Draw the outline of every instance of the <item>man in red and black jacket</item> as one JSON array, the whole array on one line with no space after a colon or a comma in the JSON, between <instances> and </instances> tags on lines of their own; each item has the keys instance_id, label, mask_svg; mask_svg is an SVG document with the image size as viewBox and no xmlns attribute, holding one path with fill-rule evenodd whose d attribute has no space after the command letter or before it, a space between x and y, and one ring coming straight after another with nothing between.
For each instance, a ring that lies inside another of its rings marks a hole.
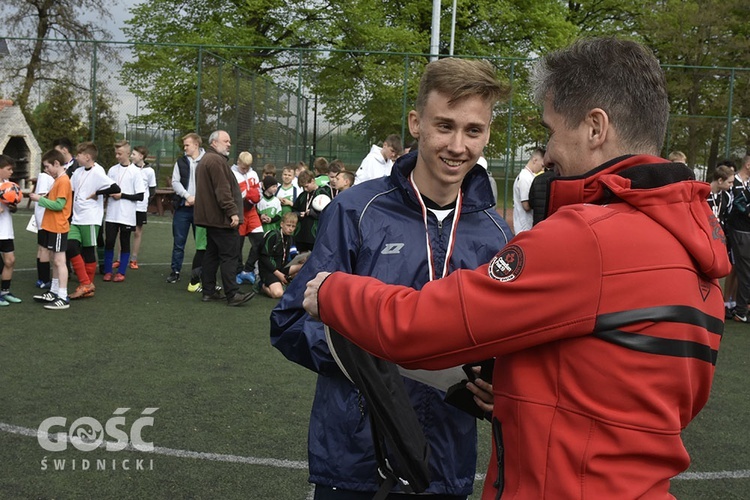
<instances>
[{"instance_id":1,"label":"man in red and black jacket","mask_svg":"<svg viewBox=\"0 0 750 500\"><path fill-rule=\"evenodd\" d=\"M662 148L669 110L664 74L652 53L637 43L609 38L582 40L540 60L534 72L535 98L544 107L543 122L550 134L545 161L560 175L550 182L546 220L515 238L487 264L475 270L459 270L418 290L381 283L370 277L321 272L307 287L304 309L372 354L413 369L438 369L494 357L493 449L483 490L483 499L670 498L670 480L690 465L680 434L708 400L723 328L723 301L718 279L730 271L723 230L706 203L709 185L695 181L691 170L656 156Z\"/></svg>"}]
</instances>

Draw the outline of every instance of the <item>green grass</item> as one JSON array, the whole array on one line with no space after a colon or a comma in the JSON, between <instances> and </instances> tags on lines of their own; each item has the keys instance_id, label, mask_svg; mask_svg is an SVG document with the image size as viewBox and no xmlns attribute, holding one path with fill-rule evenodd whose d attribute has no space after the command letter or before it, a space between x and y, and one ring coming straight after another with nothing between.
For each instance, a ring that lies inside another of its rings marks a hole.
<instances>
[{"instance_id":1,"label":"green grass","mask_svg":"<svg viewBox=\"0 0 750 500\"><path fill-rule=\"evenodd\" d=\"M268 317L275 301L259 296L244 307L230 308L221 303L202 304L196 295L186 292L184 280L176 285L166 284L171 248L170 218L151 216L139 258L140 270L128 270L126 283L97 283L96 298L74 301L68 311L47 311L31 300L35 278L35 237L23 229L31 212L21 210L15 215L17 267L12 288L26 302L0 309L0 424L35 430L44 419L58 415L68 418L68 426L79 417L90 416L104 423L117 407L130 407L126 429L145 407L158 407L152 428L145 428L143 437L157 447L251 458L295 461L291 467L275 462L271 465L176 457L132 451L79 451L70 444L65 452L45 452L35 438L0 430L0 498L195 498L304 499L310 494L306 470L298 468L306 459L307 422L314 389L314 374L286 360L268 343ZM707 407L684 435L695 472L750 470L747 431L750 421L747 381L750 326L729 324L723 343L713 395ZM673 493L683 499L750 498L750 479L674 480ZM105 460L127 460L153 460L153 470L70 470L71 460ZM479 472L484 472L490 439L488 425L481 423ZM52 459L67 459L66 471L53 471ZM48 470L41 470L44 457L48 458ZM193 250L187 249L186 270Z\"/></svg>"}]
</instances>

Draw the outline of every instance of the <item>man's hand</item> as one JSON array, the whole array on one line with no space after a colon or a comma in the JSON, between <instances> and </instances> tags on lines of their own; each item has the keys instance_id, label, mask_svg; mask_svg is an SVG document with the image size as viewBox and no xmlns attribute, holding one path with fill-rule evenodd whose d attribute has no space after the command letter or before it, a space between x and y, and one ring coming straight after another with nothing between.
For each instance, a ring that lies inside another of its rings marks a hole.
<instances>
[{"instance_id":1,"label":"man's hand","mask_svg":"<svg viewBox=\"0 0 750 500\"><path fill-rule=\"evenodd\" d=\"M110 194L110 197L116 200L120 200L122 196L122 193L113 193L115 194Z\"/></svg>"},{"instance_id":2,"label":"man's hand","mask_svg":"<svg viewBox=\"0 0 750 500\"><path fill-rule=\"evenodd\" d=\"M37 203L42 196L37 193L33 193L33 192L28 195L31 200Z\"/></svg>"},{"instance_id":3,"label":"man's hand","mask_svg":"<svg viewBox=\"0 0 750 500\"><path fill-rule=\"evenodd\" d=\"M230 227L235 228L233 227L237 227L239 223L239 219L238 215L232 215L230 221Z\"/></svg>"},{"instance_id":4,"label":"man's hand","mask_svg":"<svg viewBox=\"0 0 750 500\"><path fill-rule=\"evenodd\" d=\"M476 378L473 382L468 382L466 386L468 390L474 394L474 400L478 407L484 411L491 413L493 412L494 402L493 385L480 378ZM479 376L481 371L481 367L475 366L471 369Z\"/></svg>"},{"instance_id":5,"label":"man's hand","mask_svg":"<svg viewBox=\"0 0 750 500\"><path fill-rule=\"evenodd\" d=\"M307 283L307 287L304 294L303 307L314 319L319 319L318 298L318 291L322 283L331 273L329 272L319 272L315 278Z\"/></svg>"},{"instance_id":6,"label":"man's hand","mask_svg":"<svg viewBox=\"0 0 750 500\"><path fill-rule=\"evenodd\" d=\"M195 197L193 195L189 195L186 199L185 202L185 206L193 206L195 201Z\"/></svg>"}]
</instances>

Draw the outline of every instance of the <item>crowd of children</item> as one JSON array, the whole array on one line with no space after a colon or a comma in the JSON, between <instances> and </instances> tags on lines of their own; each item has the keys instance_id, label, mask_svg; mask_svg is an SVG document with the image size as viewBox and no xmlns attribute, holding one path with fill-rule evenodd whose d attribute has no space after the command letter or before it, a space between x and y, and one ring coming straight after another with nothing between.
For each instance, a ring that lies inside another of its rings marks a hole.
<instances>
[{"instance_id":1,"label":"crowd of children","mask_svg":"<svg viewBox=\"0 0 750 500\"><path fill-rule=\"evenodd\" d=\"M149 202L154 195L157 183L154 169L147 163L148 151L143 145L132 148L126 140L113 145L117 163L107 170L97 163L98 149L93 142L84 142L74 148L70 141L64 138L54 141L53 148L42 155L42 169L29 196L35 204L32 227L37 231L37 287L41 292L32 298L50 310L69 309L71 300L90 298L96 294L95 273L99 270L103 282L124 282L128 269L139 270L137 257L141 247ZM253 157L249 152L241 152L232 171L242 191L244 222L239 231L240 258L237 268L237 283L251 283L255 290L274 298L281 297L285 287L302 265L315 240L320 213L327 202L354 183L354 176L338 159L329 164L325 158L318 158L313 162L314 173L303 163L284 165L279 182L276 177L276 167L270 163L263 166L261 179L252 167ZM10 291L15 261L14 235L11 214L18 208L14 205L0 202L0 308L23 301ZM10 180L15 166L14 158L0 154L0 183ZM200 290L200 262L187 289L193 292ZM68 285L69 271L74 274L78 282L76 289L69 294ZM242 258L245 237L251 245L246 260ZM318 195L324 198L315 210L313 202ZM97 246L104 248L103 256L97 257ZM200 253L196 231L196 255ZM131 248L131 233L135 236Z\"/></svg>"}]
</instances>

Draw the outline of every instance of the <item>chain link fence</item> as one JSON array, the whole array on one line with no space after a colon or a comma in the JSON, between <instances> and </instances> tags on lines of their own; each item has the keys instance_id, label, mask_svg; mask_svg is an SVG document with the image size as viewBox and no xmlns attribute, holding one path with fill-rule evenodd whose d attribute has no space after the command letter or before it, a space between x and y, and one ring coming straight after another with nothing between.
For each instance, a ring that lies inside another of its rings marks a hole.
<instances>
[{"instance_id":1,"label":"chain link fence","mask_svg":"<svg viewBox=\"0 0 750 500\"><path fill-rule=\"evenodd\" d=\"M106 166L114 163L111 144L124 137L134 145L146 145L159 174L159 186L167 185L172 166L181 153L181 135L196 130L205 140L213 129L226 129L233 139L233 154L246 150L252 152L258 171L267 162L279 166L300 161L310 162L317 156L341 160L354 171L374 143L385 137L369 137L357 126L362 117L382 113L401 114L401 130L392 130L409 140L406 120L414 100L418 79L429 56L422 54L373 54L357 53L357 57L377 57L392 63L388 74L373 75L372 80L353 90L372 97L373 107L352 110L348 116L327 120L327 111L311 89L310 82L327 78L327 86L335 85L336 74L329 74L324 62L334 51L286 51L290 63L283 70L262 73L238 66L227 57L253 48L157 45L151 50L174 51L175 108L183 111L189 119L170 121L169 110L149 109L142 97L153 91L153 80L133 78L127 71L128 64L138 64L134 55L137 45L121 43L89 42L95 47L76 59L75 65L60 70L69 81L75 97L74 111L81 118L78 130L60 130L58 135L70 135L72 140L95 140L102 152L100 163ZM674 150L683 150L700 178L721 159L742 157L750 144L750 71L746 68L721 68L665 65L672 109L663 156ZM500 196L509 199L513 180L525 163L530 149L547 141L539 122L539 109L529 100L528 73L532 59L491 59L512 90L510 101L501 105L496 112L491 139L485 151L492 173L498 182ZM44 106L52 84L39 80L35 85L29 108L33 110ZM11 69L12 58L1 58L0 70L7 74ZM28 39L9 39L9 45L32 42ZM374 84L388 82L386 91ZM68 43L60 40L46 40L50 44ZM1 88L8 93L9 82ZM341 89L344 99L349 89Z\"/></svg>"}]
</instances>

